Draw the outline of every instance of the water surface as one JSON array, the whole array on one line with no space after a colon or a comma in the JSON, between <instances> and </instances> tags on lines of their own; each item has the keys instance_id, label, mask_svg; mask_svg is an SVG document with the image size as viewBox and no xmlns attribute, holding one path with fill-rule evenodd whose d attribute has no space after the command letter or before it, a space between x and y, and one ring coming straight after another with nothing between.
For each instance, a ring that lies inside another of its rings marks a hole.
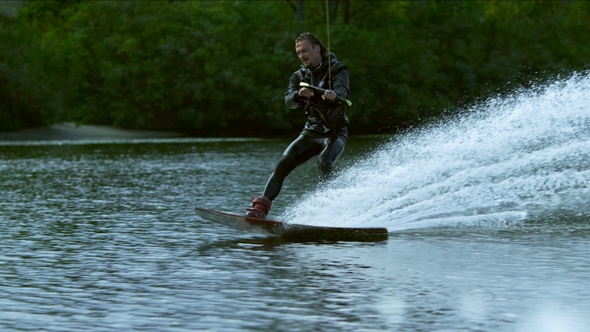
<instances>
[{"instance_id":1,"label":"water surface","mask_svg":"<svg viewBox=\"0 0 590 332\"><path fill-rule=\"evenodd\" d=\"M240 232L200 219L192 210L197 205L241 214L251 196L259 194L288 140L212 139L164 139L72 141L13 141L0 143L0 329L10 331L243 331L585 331L590 324L590 211L588 207L590 172L588 78L578 77L547 87L537 94L520 94L511 99L497 100L468 111L463 117L394 139L351 138L333 183L318 186L314 161L296 170L288 179L272 210L272 217L308 224L388 227L390 240L377 242L288 242Z\"/></svg>"}]
</instances>

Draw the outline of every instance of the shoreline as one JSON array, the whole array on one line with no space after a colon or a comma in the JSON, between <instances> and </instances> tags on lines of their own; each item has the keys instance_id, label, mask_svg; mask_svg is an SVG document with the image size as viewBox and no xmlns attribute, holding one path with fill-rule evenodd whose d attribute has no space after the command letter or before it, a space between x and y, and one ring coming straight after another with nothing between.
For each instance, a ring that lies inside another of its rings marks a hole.
<instances>
[{"instance_id":1,"label":"shoreline","mask_svg":"<svg viewBox=\"0 0 590 332\"><path fill-rule=\"evenodd\" d=\"M32 141L55 140L83 140L106 139L125 139L148 138L167 138L184 137L182 133L172 132L149 131L143 130L130 130L122 129L110 126L86 125L78 125L71 123L61 123L52 125L47 127L29 128L15 132L0 132L0 141Z\"/></svg>"}]
</instances>

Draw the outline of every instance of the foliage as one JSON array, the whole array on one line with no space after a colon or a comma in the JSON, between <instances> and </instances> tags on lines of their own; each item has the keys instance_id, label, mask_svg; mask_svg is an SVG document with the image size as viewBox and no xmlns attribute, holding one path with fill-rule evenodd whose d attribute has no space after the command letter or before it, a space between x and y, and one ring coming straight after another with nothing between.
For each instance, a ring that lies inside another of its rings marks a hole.
<instances>
[{"instance_id":1,"label":"foliage","mask_svg":"<svg viewBox=\"0 0 590 332\"><path fill-rule=\"evenodd\" d=\"M294 52L294 38L304 30L313 31L327 43L326 8L330 19L330 48L350 69L353 106L350 110L353 133L388 133L419 124L426 119L454 111L481 98L546 80L560 73L585 69L590 50L585 44L589 37L590 2L420 1L372 1L340 0L320 1L287 0L283 1L157 1L153 2L113 1L31 1L15 13L0 18L0 95L3 101L0 116L0 130L10 130L62 121L110 125L127 128L181 131L196 135L278 135L300 130L304 115L285 111L283 97L289 75L300 66Z\"/></svg>"}]
</instances>

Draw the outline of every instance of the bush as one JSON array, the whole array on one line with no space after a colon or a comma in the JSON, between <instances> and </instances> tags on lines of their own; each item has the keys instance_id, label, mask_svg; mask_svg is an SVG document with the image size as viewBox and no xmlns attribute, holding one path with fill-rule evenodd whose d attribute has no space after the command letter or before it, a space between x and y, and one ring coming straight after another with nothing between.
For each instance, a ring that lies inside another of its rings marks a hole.
<instances>
[{"instance_id":1,"label":"bush","mask_svg":"<svg viewBox=\"0 0 590 332\"><path fill-rule=\"evenodd\" d=\"M305 1L305 16L291 1L231 2L31 1L15 15L3 19L0 31L0 97L3 101L0 131L63 121L109 125L126 128L182 131L196 135L253 136L276 135L300 131L304 116L286 111L282 100L289 75L300 66L294 52L294 38L305 30L314 32L327 43L325 2ZM590 13L590 2L524 2L414 1L376 2L330 0L330 47L350 69L353 106L350 110L353 134L393 133L454 111L481 98L546 80L557 74L585 69L590 50L585 45L590 33L587 23Z\"/></svg>"}]
</instances>

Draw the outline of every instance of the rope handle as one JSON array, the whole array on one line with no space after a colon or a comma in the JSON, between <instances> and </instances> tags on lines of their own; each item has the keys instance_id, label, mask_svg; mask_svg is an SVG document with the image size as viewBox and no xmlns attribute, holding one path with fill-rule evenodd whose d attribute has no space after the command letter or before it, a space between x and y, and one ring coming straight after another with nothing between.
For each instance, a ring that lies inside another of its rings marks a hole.
<instances>
[{"instance_id":1,"label":"rope handle","mask_svg":"<svg viewBox=\"0 0 590 332\"><path fill-rule=\"evenodd\" d=\"M326 90L318 87L312 86L309 84L304 82L300 82L299 86L307 88L317 93L321 94L325 93ZM352 106L352 102L337 95L336 96L336 100L340 101L341 102L345 102L349 107Z\"/></svg>"}]
</instances>

